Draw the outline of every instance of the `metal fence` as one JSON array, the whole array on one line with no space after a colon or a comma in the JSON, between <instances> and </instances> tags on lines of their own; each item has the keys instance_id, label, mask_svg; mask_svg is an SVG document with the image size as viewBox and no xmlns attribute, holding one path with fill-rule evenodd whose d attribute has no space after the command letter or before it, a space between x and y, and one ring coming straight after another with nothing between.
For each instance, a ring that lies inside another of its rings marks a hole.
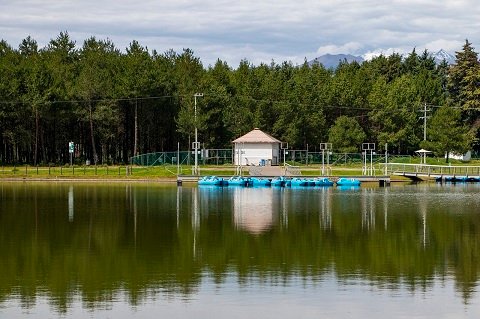
<instances>
[{"instance_id":1,"label":"metal fence","mask_svg":"<svg viewBox=\"0 0 480 319\"><path fill-rule=\"evenodd\" d=\"M337 153L329 152L325 151L324 153L320 152L310 152L306 150L288 150L284 157L282 156L282 161L284 158L286 162L294 165L298 164L309 165L321 164L323 163L332 165L353 164L361 164L364 160L364 153ZM372 154L372 162L377 163L384 162L385 158L385 154ZM368 154L368 161L370 161L370 154ZM389 155L389 159L390 161L393 157Z\"/></svg>"},{"instance_id":2,"label":"metal fence","mask_svg":"<svg viewBox=\"0 0 480 319\"><path fill-rule=\"evenodd\" d=\"M336 165L362 163L364 159L364 153L335 153L309 152L306 150L287 150L285 154L281 153L279 165L283 165L283 161L292 165L313 165L317 164L328 163L332 165ZM132 165L145 166L176 165L191 165L194 161L194 151L178 151L176 152L157 152L144 154L132 157L130 162ZM222 165L224 164L233 165L233 149L203 149L198 151L198 158L199 164L206 165ZM385 157L384 154L372 154L372 161L376 163L384 162ZM407 162L411 156L402 156ZM401 158L388 155L390 160L393 158Z\"/></svg>"},{"instance_id":3,"label":"metal fence","mask_svg":"<svg viewBox=\"0 0 480 319\"><path fill-rule=\"evenodd\" d=\"M279 166L285 162L291 165L316 165L324 163L332 165L341 165L360 164L364 162L365 153L353 153L315 152L310 152L306 150L286 150L285 155L282 150L280 154ZM143 154L130 158L130 164L147 167L149 166L172 165L192 165L194 162L194 151L179 151L175 152L158 152ZM198 160L200 165L233 165L233 149L202 149L198 151ZM398 161L404 163L414 163L418 158L417 156L405 155L394 155L388 154L388 162L393 162ZM381 153L371 154L367 152L367 161L370 162L370 156L373 163L385 163L385 154ZM474 159L477 154L472 154L472 159Z\"/></svg>"},{"instance_id":4,"label":"metal fence","mask_svg":"<svg viewBox=\"0 0 480 319\"><path fill-rule=\"evenodd\" d=\"M146 166L175 165L179 164L182 165L189 165L194 162L195 155L194 151L179 151L175 152L157 152L138 155L131 158L129 162L133 165ZM232 164L233 149L202 149L198 151L198 162L204 165L210 164L213 165Z\"/></svg>"}]
</instances>

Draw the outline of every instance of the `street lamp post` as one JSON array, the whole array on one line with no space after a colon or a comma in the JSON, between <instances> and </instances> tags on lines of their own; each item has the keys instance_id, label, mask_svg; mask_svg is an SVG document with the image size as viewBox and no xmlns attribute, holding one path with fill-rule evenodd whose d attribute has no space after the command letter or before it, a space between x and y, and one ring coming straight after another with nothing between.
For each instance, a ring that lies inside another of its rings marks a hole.
<instances>
[{"instance_id":1,"label":"street lamp post","mask_svg":"<svg viewBox=\"0 0 480 319\"><path fill-rule=\"evenodd\" d=\"M329 168L329 152L331 151L332 147L332 143L320 143L320 149L322 152L322 168L321 172L322 176L325 176L325 150L327 153L327 168Z\"/></svg>"},{"instance_id":2,"label":"street lamp post","mask_svg":"<svg viewBox=\"0 0 480 319\"><path fill-rule=\"evenodd\" d=\"M286 155L289 145L288 147L288 143L284 143L282 142L280 146L283 151L283 161L284 171L284 175L287 175L285 174L286 172Z\"/></svg>"},{"instance_id":3,"label":"street lamp post","mask_svg":"<svg viewBox=\"0 0 480 319\"><path fill-rule=\"evenodd\" d=\"M194 147L195 157L194 155L195 162L194 171L194 175L198 175L198 143L198 138L197 119L197 97L203 97L203 93L195 93L194 96L194 114L195 134L195 138Z\"/></svg>"},{"instance_id":4,"label":"street lamp post","mask_svg":"<svg viewBox=\"0 0 480 319\"><path fill-rule=\"evenodd\" d=\"M368 175L369 173L372 177L374 175L373 164L373 153L375 150L375 143L363 143L362 146L362 150L364 153L364 160L363 175ZM367 152L370 152L370 168L368 167L367 162Z\"/></svg>"}]
</instances>

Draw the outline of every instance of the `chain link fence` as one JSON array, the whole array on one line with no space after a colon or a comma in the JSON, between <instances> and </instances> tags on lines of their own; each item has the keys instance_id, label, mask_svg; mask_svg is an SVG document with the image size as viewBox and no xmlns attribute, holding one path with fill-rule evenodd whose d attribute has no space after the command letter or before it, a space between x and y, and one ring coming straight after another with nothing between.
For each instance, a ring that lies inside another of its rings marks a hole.
<instances>
[{"instance_id":1,"label":"chain link fence","mask_svg":"<svg viewBox=\"0 0 480 319\"><path fill-rule=\"evenodd\" d=\"M195 151L178 151L176 152L157 152L138 155L131 158L130 162L132 165L145 166L175 165L189 165L194 163ZM233 149L202 149L198 151L198 160L201 165L215 165L232 164L233 154Z\"/></svg>"}]
</instances>

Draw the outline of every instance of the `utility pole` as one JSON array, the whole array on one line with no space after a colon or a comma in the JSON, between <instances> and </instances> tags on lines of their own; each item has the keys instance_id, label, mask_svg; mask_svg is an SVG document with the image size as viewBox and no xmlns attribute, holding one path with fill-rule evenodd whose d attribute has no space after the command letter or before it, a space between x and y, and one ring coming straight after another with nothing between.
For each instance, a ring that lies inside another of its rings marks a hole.
<instances>
[{"instance_id":1,"label":"utility pole","mask_svg":"<svg viewBox=\"0 0 480 319\"><path fill-rule=\"evenodd\" d=\"M427 112L429 112L432 110L427 109L427 104L425 101L423 111L424 115L419 119L423 119L424 125L424 136L423 140L426 141L426 137L427 121Z\"/></svg>"}]
</instances>

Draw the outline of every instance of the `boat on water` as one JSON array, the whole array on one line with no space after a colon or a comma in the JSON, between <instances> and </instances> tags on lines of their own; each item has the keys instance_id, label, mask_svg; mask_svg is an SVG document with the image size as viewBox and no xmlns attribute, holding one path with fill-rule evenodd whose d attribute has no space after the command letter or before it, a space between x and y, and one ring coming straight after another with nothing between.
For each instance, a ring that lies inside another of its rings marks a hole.
<instances>
[{"instance_id":1,"label":"boat on water","mask_svg":"<svg viewBox=\"0 0 480 319\"><path fill-rule=\"evenodd\" d=\"M353 178L341 178L337 180L336 183L337 186L358 186L362 183L357 179Z\"/></svg>"},{"instance_id":2,"label":"boat on water","mask_svg":"<svg viewBox=\"0 0 480 319\"><path fill-rule=\"evenodd\" d=\"M469 181L469 178L466 176L442 176L444 177L440 177L436 178L436 181L440 182L455 183L460 183Z\"/></svg>"},{"instance_id":3,"label":"boat on water","mask_svg":"<svg viewBox=\"0 0 480 319\"><path fill-rule=\"evenodd\" d=\"M271 180L263 178L262 178L255 177L251 178L251 185L254 187L262 187L271 186Z\"/></svg>"},{"instance_id":4,"label":"boat on water","mask_svg":"<svg viewBox=\"0 0 480 319\"><path fill-rule=\"evenodd\" d=\"M223 178L215 176L205 176L198 180L198 185L213 186L220 186L225 185L225 182Z\"/></svg>"},{"instance_id":5,"label":"boat on water","mask_svg":"<svg viewBox=\"0 0 480 319\"><path fill-rule=\"evenodd\" d=\"M271 186L280 187L284 187L286 184L287 180L282 176L274 178L271 181Z\"/></svg>"},{"instance_id":6,"label":"boat on water","mask_svg":"<svg viewBox=\"0 0 480 319\"><path fill-rule=\"evenodd\" d=\"M317 178L313 181L315 181L315 186L333 186L334 184L334 182L330 180L331 179L324 177L326 178Z\"/></svg>"},{"instance_id":7,"label":"boat on water","mask_svg":"<svg viewBox=\"0 0 480 319\"><path fill-rule=\"evenodd\" d=\"M241 176L231 176L227 181L229 186L248 186L249 184L250 179L249 178L245 178Z\"/></svg>"},{"instance_id":8,"label":"boat on water","mask_svg":"<svg viewBox=\"0 0 480 319\"><path fill-rule=\"evenodd\" d=\"M309 181L306 179L294 177L288 182L290 182L288 186L293 186L291 187L300 186L309 186Z\"/></svg>"}]
</instances>

